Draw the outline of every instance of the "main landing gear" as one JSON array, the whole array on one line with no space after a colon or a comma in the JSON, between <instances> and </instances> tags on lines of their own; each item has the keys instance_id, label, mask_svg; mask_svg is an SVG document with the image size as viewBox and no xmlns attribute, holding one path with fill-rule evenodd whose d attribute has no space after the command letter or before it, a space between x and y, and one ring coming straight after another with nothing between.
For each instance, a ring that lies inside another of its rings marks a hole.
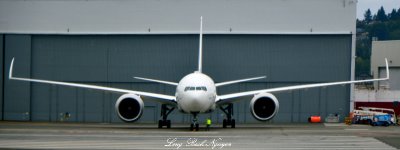
<instances>
[{"instance_id":1,"label":"main landing gear","mask_svg":"<svg viewBox=\"0 0 400 150\"><path fill-rule=\"evenodd\" d=\"M227 107L220 106L220 109L225 113L227 118L223 120L223 128L227 128L227 126L231 126L231 128L235 128L235 119L232 119L233 113L233 104L231 103L227 105L225 106Z\"/></svg>"},{"instance_id":2,"label":"main landing gear","mask_svg":"<svg viewBox=\"0 0 400 150\"><path fill-rule=\"evenodd\" d=\"M163 128L161 127L166 126L167 128L171 128L171 121L169 120L167 120L168 115L176 108L174 107L170 107L165 104L162 104L161 107L161 112L162 120L159 120L158 124L158 128Z\"/></svg>"},{"instance_id":3,"label":"main landing gear","mask_svg":"<svg viewBox=\"0 0 400 150\"><path fill-rule=\"evenodd\" d=\"M197 116L198 113L191 113L193 114L193 118L192 122L190 126L190 131L199 131L199 125L198 121Z\"/></svg>"}]
</instances>

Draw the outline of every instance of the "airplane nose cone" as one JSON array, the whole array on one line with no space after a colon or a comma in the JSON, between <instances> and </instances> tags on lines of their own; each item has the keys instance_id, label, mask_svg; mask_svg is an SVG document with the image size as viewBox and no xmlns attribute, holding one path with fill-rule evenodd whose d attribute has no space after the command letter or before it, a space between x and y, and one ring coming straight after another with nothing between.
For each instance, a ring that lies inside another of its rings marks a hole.
<instances>
[{"instance_id":1,"label":"airplane nose cone","mask_svg":"<svg viewBox=\"0 0 400 150\"><path fill-rule=\"evenodd\" d=\"M195 91L193 92L187 92L183 94L181 98L178 102L179 108L185 112L190 113L201 113L208 112L213 104L213 102L212 102L207 94L203 92L203 93Z\"/></svg>"},{"instance_id":2,"label":"airplane nose cone","mask_svg":"<svg viewBox=\"0 0 400 150\"><path fill-rule=\"evenodd\" d=\"M201 102L201 101L202 100L198 99L195 98L191 100L191 105L194 106L198 106L202 105Z\"/></svg>"},{"instance_id":3,"label":"airplane nose cone","mask_svg":"<svg viewBox=\"0 0 400 150\"><path fill-rule=\"evenodd\" d=\"M206 99L204 99L204 96L200 95L193 95L190 100L190 102L191 110L195 112L201 112L205 110L203 109L208 107L208 105Z\"/></svg>"},{"instance_id":4,"label":"airplane nose cone","mask_svg":"<svg viewBox=\"0 0 400 150\"><path fill-rule=\"evenodd\" d=\"M191 99L191 103L193 103L190 105L195 106L199 106L204 105L202 103L202 99L199 97L194 97Z\"/></svg>"}]
</instances>

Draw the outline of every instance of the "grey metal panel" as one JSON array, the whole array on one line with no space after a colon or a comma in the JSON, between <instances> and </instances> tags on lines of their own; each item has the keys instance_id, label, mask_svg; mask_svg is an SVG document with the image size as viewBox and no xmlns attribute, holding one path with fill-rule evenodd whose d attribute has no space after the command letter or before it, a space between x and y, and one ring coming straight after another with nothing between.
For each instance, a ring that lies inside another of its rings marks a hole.
<instances>
[{"instance_id":1,"label":"grey metal panel","mask_svg":"<svg viewBox=\"0 0 400 150\"><path fill-rule=\"evenodd\" d=\"M138 81L132 79L132 76L147 76L176 82L188 73L192 72L196 68L198 39L193 35L170 36L166 35L154 36L145 35L139 36L119 36L33 36L33 46L35 52L33 56L33 65L35 69L32 76L51 79L72 81L125 82Z\"/></svg>"},{"instance_id":2,"label":"grey metal panel","mask_svg":"<svg viewBox=\"0 0 400 150\"><path fill-rule=\"evenodd\" d=\"M34 121L50 121L51 107L51 86L42 84L32 83L31 90L31 106L32 104L31 113L32 117L31 120Z\"/></svg>"},{"instance_id":3,"label":"grey metal panel","mask_svg":"<svg viewBox=\"0 0 400 150\"><path fill-rule=\"evenodd\" d=\"M348 91L350 90L350 86L348 85L344 86L339 86L327 87L326 90L326 109L321 111L326 111L326 115L329 114L339 114L341 117L341 121L343 121L345 116L348 116L350 106L349 108L350 99L349 101L350 94Z\"/></svg>"},{"instance_id":4,"label":"grey metal panel","mask_svg":"<svg viewBox=\"0 0 400 150\"><path fill-rule=\"evenodd\" d=\"M292 90L292 92L288 92L278 93L274 95L278 98L279 102L280 105L278 114L277 115L274 119L274 121L281 122L293 122L293 115L294 107L292 104L294 103L293 92Z\"/></svg>"},{"instance_id":5,"label":"grey metal panel","mask_svg":"<svg viewBox=\"0 0 400 150\"><path fill-rule=\"evenodd\" d=\"M338 35L334 36L322 35L309 35L311 36L301 35L286 36L280 35L206 35L204 41L204 59L206 60L203 67L205 72L211 76L217 81L221 81L258 75L268 75L267 82L312 82L333 81L348 80L350 72L351 48L351 35Z\"/></svg>"},{"instance_id":6,"label":"grey metal panel","mask_svg":"<svg viewBox=\"0 0 400 150\"><path fill-rule=\"evenodd\" d=\"M55 80L72 81L82 81L86 82L101 81L107 81L107 47L103 45L107 42L103 37L89 36L33 36L32 41L32 47L33 51L32 56L32 64L33 68L32 77Z\"/></svg>"},{"instance_id":7,"label":"grey metal panel","mask_svg":"<svg viewBox=\"0 0 400 150\"><path fill-rule=\"evenodd\" d=\"M83 91L84 95L83 105L82 109L83 113L83 122L104 122L103 117L104 114L103 113L105 110L105 94L103 91L89 90L85 90L81 89L78 91Z\"/></svg>"},{"instance_id":8,"label":"grey metal panel","mask_svg":"<svg viewBox=\"0 0 400 150\"><path fill-rule=\"evenodd\" d=\"M4 81L3 82L4 78L3 79L4 72L4 45L3 41L4 43L4 38L2 34L0 34L0 73L1 71L0 76L0 120L3 120L3 105L4 99L2 98L4 98L3 94L4 84L3 85Z\"/></svg>"},{"instance_id":9,"label":"grey metal panel","mask_svg":"<svg viewBox=\"0 0 400 150\"><path fill-rule=\"evenodd\" d=\"M177 82L185 75L197 69L197 50L198 42L197 36L191 35L139 35L137 36L34 36L33 41L34 57L34 66L42 66L36 68L32 75L53 79L75 81L86 81L121 82L132 81L132 76L148 76ZM332 81L345 80L349 78L349 69L351 41L351 35L345 35L283 36L275 35L205 35L204 44L204 72L210 75L217 81L222 81L257 75L268 75L267 82L294 82L298 81L309 82ZM291 44L285 44L288 40Z\"/></svg>"},{"instance_id":10,"label":"grey metal panel","mask_svg":"<svg viewBox=\"0 0 400 150\"><path fill-rule=\"evenodd\" d=\"M73 87L66 87L58 86L56 92L57 96L56 103L56 107L57 121L64 122L75 122L77 119L78 114L77 113L77 93L78 89ZM70 114L70 117L66 117L67 114ZM89 105L93 105L95 104L91 104Z\"/></svg>"},{"instance_id":11,"label":"grey metal panel","mask_svg":"<svg viewBox=\"0 0 400 150\"><path fill-rule=\"evenodd\" d=\"M36 78L78 82L175 95L175 90L173 86L159 84L133 79L132 76L139 76L178 82L183 76L197 69L197 61L198 35L75 35L71 36L63 35L34 35L32 39L32 76ZM262 75L268 75L266 79L222 87L217 90L219 94L258 89L319 82L349 80L350 70L351 35L205 35L204 44L204 72L218 82ZM75 88L68 88L64 91L66 87L32 84L32 114L33 120L41 120L60 121L60 113L70 112L72 116L68 121L91 122L121 122L115 112L114 103L121 94ZM323 115L339 112L338 107L345 113L349 103L349 88L340 86L326 89L313 89L279 93L275 94L281 103L280 112L271 122L306 122L309 115ZM251 115L248 108L250 97L242 97L243 101L235 103L234 117L238 123L259 123ZM144 116L137 122L156 122L159 118L160 104L148 101L149 98L144 97L146 110ZM192 116L174 111L170 117L173 123L189 123ZM210 116L214 122L223 122L223 113L217 109L213 114L200 115L200 120ZM332 99L339 102L332 103ZM46 116L45 112L50 112Z\"/></svg>"},{"instance_id":12,"label":"grey metal panel","mask_svg":"<svg viewBox=\"0 0 400 150\"><path fill-rule=\"evenodd\" d=\"M5 76L4 79L5 83L4 90L4 98L5 96L4 105L4 120L30 120L30 84L32 83L26 82L14 81L8 80L8 76ZM5 35L5 69L6 69L5 73L8 74L9 70L10 63L12 58L15 57L15 61L13 73L17 76L30 77L31 67L31 35Z\"/></svg>"}]
</instances>

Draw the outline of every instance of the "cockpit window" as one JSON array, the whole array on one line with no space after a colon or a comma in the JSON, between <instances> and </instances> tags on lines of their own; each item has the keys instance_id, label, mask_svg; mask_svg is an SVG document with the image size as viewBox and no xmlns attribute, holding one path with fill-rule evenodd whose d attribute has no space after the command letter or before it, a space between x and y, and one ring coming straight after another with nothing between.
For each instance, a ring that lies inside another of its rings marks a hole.
<instances>
[{"instance_id":1,"label":"cockpit window","mask_svg":"<svg viewBox=\"0 0 400 150\"><path fill-rule=\"evenodd\" d=\"M203 86L203 87L200 88L204 91L207 91L207 88Z\"/></svg>"},{"instance_id":2,"label":"cockpit window","mask_svg":"<svg viewBox=\"0 0 400 150\"><path fill-rule=\"evenodd\" d=\"M185 87L184 91L186 92L187 91L191 88L189 87Z\"/></svg>"},{"instance_id":3,"label":"cockpit window","mask_svg":"<svg viewBox=\"0 0 400 150\"><path fill-rule=\"evenodd\" d=\"M207 88L205 86L193 87L187 86L189 87L185 87L184 91L186 92L187 91L196 91L194 90L199 91L207 91Z\"/></svg>"}]
</instances>

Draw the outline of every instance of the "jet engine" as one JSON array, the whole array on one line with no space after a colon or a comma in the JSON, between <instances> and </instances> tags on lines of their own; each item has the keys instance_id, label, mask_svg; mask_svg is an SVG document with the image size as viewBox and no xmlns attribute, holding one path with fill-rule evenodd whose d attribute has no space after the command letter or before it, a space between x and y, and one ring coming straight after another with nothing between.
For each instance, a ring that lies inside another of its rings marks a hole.
<instances>
[{"instance_id":1,"label":"jet engine","mask_svg":"<svg viewBox=\"0 0 400 150\"><path fill-rule=\"evenodd\" d=\"M275 116L278 111L279 107L279 103L276 97L273 95L269 93L262 93L255 95L252 99L250 103L250 110L254 118L255 117L257 120L262 121L267 121L271 119Z\"/></svg>"},{"instance_id":2,"label":"jet engine","mask_svg":"<svg viewBox=\"0 0 400 150\"><path fill-rule=\"evenodd\" d=\"M120 119L121 119L126 122L133 122L139 119L141 116L143 112L144 104L142 100L138 95L132 94L125 94L121 96L120 96L116 102L115 107L116 110Z\"/></svg>"}]
</instances>

